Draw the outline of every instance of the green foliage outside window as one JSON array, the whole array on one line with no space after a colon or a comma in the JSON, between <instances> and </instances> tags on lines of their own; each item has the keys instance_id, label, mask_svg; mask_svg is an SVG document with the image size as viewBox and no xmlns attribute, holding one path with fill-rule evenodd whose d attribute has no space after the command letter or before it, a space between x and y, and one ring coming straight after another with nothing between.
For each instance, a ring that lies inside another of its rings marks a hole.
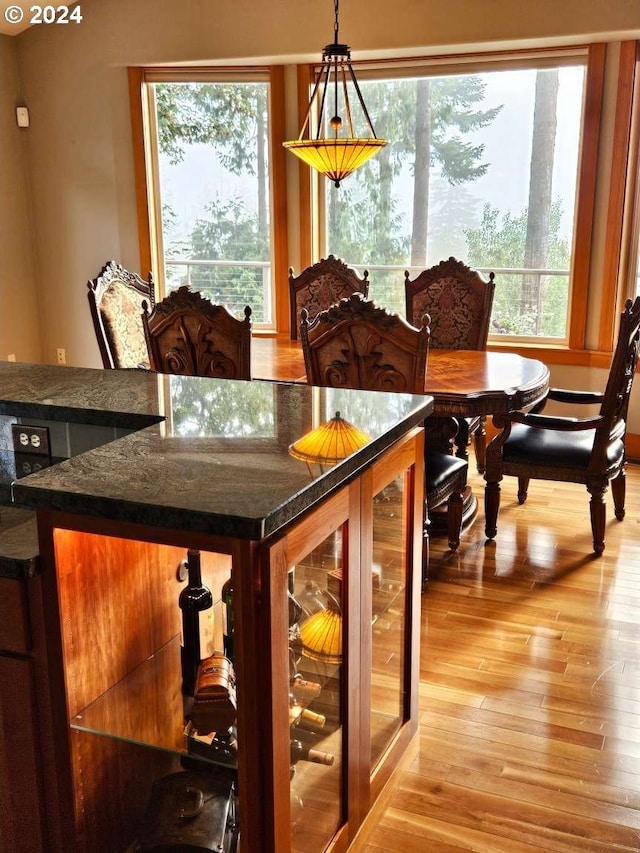
<instances>
[{"instance_id":1,"label":"green foliage outside window","mask_svg":"<svg viewBox=\"0 0 640 853\"><path fill-rule=\"evenodd\" d=\"M522 274L499 274L496 278L496 287L490 333L529 336L564 337L566 333L569 275L541 276L539 299L540 305L530 306L530 311L523 313L519 303L523 278ZM528 213L526 209L517 217L507 213L501 217L498 210L487 204L484 208L480 228L465 231L468 248L468 262L474 268L522 268L524 264L524 255ZM559 230L562 212L561 203L557 200L551 205L547 263L547 269L568 270L570 261L570 248L568 242L559 236Z\"/></svg>"}]
</instances>

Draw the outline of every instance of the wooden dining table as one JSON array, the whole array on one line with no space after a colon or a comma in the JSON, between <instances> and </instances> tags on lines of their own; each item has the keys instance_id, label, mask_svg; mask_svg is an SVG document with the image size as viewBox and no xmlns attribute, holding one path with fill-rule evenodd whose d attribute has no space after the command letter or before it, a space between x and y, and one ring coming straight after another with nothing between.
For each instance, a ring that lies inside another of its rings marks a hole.
<instances>
[{"instance_id":1,"label":"wooden dining table","mask_svg":"<svg viewBox=\"0 0 640 853\"><path fill-rule=\"evenodd\" d=\"M490 351L430 349L428 357L424 392L434 397L434 412L425 425L426 443L429 448L453 453L453 442L457 429L457 419L502 414L531 407L543 399L549 388L549 370L542 361L507 352ZM306 382L304 359L300 342L292 340L285 336L264 336L254 335L252 339L252 378L293 382ZM469 487L464 497L463 526L468 525L477 513L477 499ZM431 514L431 534L436 536L446 532L446 506L441 511Z\"/></svg>"},{"instance_id":2,"label":"wooden dining table","mask_svg":"<svg viewBox=\"0 0 640 853\"><path fill-rule=\"evenodd\" d=\"M428 357L424 392L434 397L434 417L468 417L506 413L534 405L546 395L549 383L549 369L539 360L505 352L487 351L430 349ZM252 378L296 382L306 382L304 361L301 344L286 337L261 337L255 334L252 339Z\"/></svg>"}]
</instances>

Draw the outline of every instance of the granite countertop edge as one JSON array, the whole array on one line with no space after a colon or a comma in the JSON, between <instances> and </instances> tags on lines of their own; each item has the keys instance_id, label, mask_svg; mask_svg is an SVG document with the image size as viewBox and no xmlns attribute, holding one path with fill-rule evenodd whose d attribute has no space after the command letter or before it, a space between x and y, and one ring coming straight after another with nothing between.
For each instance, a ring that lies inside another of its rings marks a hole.
<instances>
[{"instance_id":1,"label":"granite countertop edge","mask_svg":"<svg viewBox=\"0 0 640 853\"><path fill-rule=\"evenodd\" d=\"M414 401L368 444L315 479L303 481L296 472L282 474L275 496L253 503L253 492L236 492L236 505L225 505L209 487L216 472L216 450L211 451L206 441L195 452L186 439L172 448L164 436L163 416L158 409L158 374L133 371L114 371L44 365L0 364L0 414L124 428L134 432L12 483L13 503L0 518L0 577L31 577L38 571L39 555L35 510L46 509L161 528L194 531L255 541L271 536L349 481L410 429L423 422L433 412L433 398L414 396ZM221 486L234 474L234 463L223 463ZM149 483L162 483L165 475L168 487L155 494ZM147 472L145 465L151 466L146 482L135 482ZM177 480L180 487L173 496L170 485ZM209 380L193 380L198 384Z\"/></svg>"},{"instance_id":2,"label":"granite countertop edge","mask_svg":"<svg viewBox=\"0 0 640 853\"><path fill-rule=\"evenodd\" d=\"M48 509L73 514L78 514L166 529L185 530L248 540L260 540L276 533L313 506L355 478L361 470L373 461L403 435L422 422L432 409L431 398L425 397L424 404L410 412L401 422L311 483L303 491L293 495L283 504L264 516L248 517L164 504L154 504L113 497L63 491L58 488L41 487L31 482L16 481L13 485L14 501L21 507L32 509ZM116 445L127 439L119 439L112 445Z\"/></svg>"}]
</instances>

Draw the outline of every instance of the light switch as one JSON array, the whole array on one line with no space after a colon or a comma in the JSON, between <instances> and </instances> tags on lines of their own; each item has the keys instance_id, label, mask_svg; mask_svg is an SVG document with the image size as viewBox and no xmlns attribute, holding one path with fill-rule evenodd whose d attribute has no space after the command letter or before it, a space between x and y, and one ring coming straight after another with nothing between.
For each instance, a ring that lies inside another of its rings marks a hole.
<instances>
[{"instance_id":1,"label":"light switch","mask_svg":"<svg viewBox=\"0 0 640 853\"><path fill-rule=\"evenodd\" d=\"M16 115L17 123L19 127L25 128L29 127L29 113L27 107L22 106L16 108Z\"/></svg>"}]
</instances>

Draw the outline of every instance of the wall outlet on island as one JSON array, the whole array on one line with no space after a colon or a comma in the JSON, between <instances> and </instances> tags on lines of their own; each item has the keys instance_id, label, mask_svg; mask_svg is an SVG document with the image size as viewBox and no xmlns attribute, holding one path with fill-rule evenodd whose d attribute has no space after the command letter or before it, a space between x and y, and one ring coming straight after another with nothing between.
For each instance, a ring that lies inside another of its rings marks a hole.
<instances>
[{"instance_id":1,"label":"wall outlet on island","mask_svg":"<svg viewBox=\"0 0 640 853\"><path fill-rule=\"evenodd\" d=\"M63 348L57 348L56 352L57 356L57 365L66 365L66 350Z\"/></svg>"}]
</instances>

